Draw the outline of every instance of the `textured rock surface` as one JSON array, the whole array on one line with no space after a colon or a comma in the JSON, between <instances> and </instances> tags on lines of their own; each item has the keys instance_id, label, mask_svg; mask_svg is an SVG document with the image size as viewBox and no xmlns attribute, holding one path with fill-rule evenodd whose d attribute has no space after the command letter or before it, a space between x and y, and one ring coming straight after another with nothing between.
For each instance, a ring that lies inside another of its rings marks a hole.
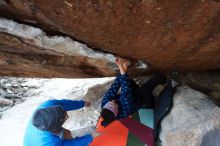
<instances>
[{"instance_id":1,"label":"textured rock surface","mask_svg":"<svg viewBox=\"0 0 220 146\"><path fill-rule=\"evenodd\" d=\"M199 71L215 69L220 69L220 7L220 2L217 0L175 0L168 1L164 0L119 0L115 1L111 0L55 0L51 1L37 0L0 0L0 16L42 28L49 34L54 35L65 35L83 42L89 46L115 54L138 60L143 60L154 68L164 71ZM65 64L60 63L56 63L56 60L63 60L55 57L63 53L51 51L57 55L49 55L44 50L42 55L37 55L36 50L36 46L29 42L33 41L23 40L14 36L10 36L1 31L1 40L0 44L1 57L12 62L21 61L16 68L12 67L1 69L2 74L30 76L55 76L76 77L103 76L112 75L114 71L108 68L106 63L102 64L102 61L92 60L92 61L102 65L90 64L91 60L83 62L84 64L80 67L74 65L81 63L75 62L73 66L77 69L72 69ZM64 60L70 65L75 58L66 56ZM54 63L42 65L43 59ZM33 60L27 59L31 55L27 53L31 50ZM34 68L25 68L26 63ZM13 55L20 51L26 53ZM15 50L15 53L7 53L13 50ZM87 60L83 56L80 60ZM11 60L6 58L16 58Z\"/></svg>"},{"instance_id":2,"label":"textured rock surface","mask_svg":"<svg viewBox=\"0 0 220 146\"><path fill-rule=\"evenodd\" d=\"M1 54L0 55L0 67L1 69L0 74L4 75L42 77L81 77L114 76L117 69L115 62L115 58L112 54L104 53L99 51L95 51L83 44L75 41L68 37L56 36L47 36L44 32L37 28L28 26L28 25L19 24L13 21L4 19L0 19L0 29L2 33L0 33L1 38L0 39L1 46L0 47ZM133 74L138 73L142 73L147 70L147 65L142 61L140 60L133 63L130 72ZM133 69L136 72L132 72Z\"/></svg>"},{"instance_id":3,"label":"textured rock surface","mask_svg":"<svg viewBox=\"0 0 220 146\"><path fill-rule=\"evenodd\" d=\"M160 139L162 140L162 146L181 146L185 145L190 146L218 146L220 143L220 108L208 100L205 95L188 87L179 87L174 95L174 105L170 113L162 122L162 131L160 135Z\"/></svg>"},{"instance_id":4,"label":"textured rock surface","mask_svg":"<svg viewBox=\"0 0 220 146\"><path fill-rule=\"evenodd\" d=\"M220 106L220 71L206 71L208 72L192 73L187 73L185 74L181 73L176 75L175 80L181 85L186 85L194 89L195 90L199 91L206 94L211 100L219 106Z\"/></svg>"},{"instance_id":5,"label":"textured rock surface","mask_svg":"<svg viewBox=\"0 0 220 146\"><path fill-rule=\"evenodd\" d=\"M27 97L34 96L35 92L32 92L36 90L34 89L40 88L42 84L42 80L40 79L36 79L35 83L33 78L33 82L29 82L30 79L24 78L12 78L6 77L4 78L0 78L0 113L10 108L15 105L23 102Z\"/></svg>"},{"instance_id":6,"label":"textured rock surface","mask_svg":"<svg viewBox=\"0 0 220 146\"><path fill-rule=\"evenodd\" d=\"M92 104L90 108L84 108L82 111L78 112L71 112L69 113L70 117L71 117L66 125L65 124L66 128L73 129L72 132L71 130L73 136L81 136L86 134L94 130L97 123L98 119L100 115L102 97L104 96L106 92L110 87L113 82L113 79L109 79L104 82L101 83L93 86L89 88L87 92L84 96L84 100L90 101ZM89 125L89 126L77 128L75 127L79 127L80 124L85 125ZM75 122L76 120L77 122L77 123ZM74 126L74 130L73 128ZM85 120L86 119L88 120Z\"/></svg>"}]
</instances>

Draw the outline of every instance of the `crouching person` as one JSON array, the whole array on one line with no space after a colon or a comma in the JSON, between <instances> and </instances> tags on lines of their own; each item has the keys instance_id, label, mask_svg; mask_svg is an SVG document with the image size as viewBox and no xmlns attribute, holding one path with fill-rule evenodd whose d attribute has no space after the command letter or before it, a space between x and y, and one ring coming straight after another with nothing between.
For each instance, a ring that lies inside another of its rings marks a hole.
<instances>
[{"instance_id":1,"label":"crouching person","mask_svg":"<svg viewBox=\"0 0 220 146\"><path fill-rule=\"evenodd\" d=\"M95 132L95 131L90 134L85 135L81 137L73 138L70 131L62 127L64 123L68 118L67 111L76 110L84 107L88 107L92 104L90 103L91 102L79 100L81 101L67 100L48 100L39 106L33 115L31 119L28 124L24 137L24 146L86 146L97 136L100 134Z\"/></svg>"}]
</instances>

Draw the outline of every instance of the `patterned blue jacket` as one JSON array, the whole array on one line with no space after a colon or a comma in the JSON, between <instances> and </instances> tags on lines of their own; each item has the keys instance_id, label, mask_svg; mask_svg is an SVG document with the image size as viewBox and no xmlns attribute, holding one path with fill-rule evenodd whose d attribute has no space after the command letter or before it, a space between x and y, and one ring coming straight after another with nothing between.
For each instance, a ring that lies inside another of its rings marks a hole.
<instances>
[{"instance_id":1,"label":"patterned blue jacket","mask_svg":"<svg viewBox=\"0 0 220 146\"><path fill-rule=\"evenodd\" d=\"M119 112L116 118L119 119L125 118L134 113L138 110L138 106L133 102L132 95L132 90L131 85L129 80L129 76L126 74L122 75L118 75L115 80L111 87L107 92L104 97L102 101L101 108L108 102L114 99L119 103ZM121 86L121 94L118 95L118 91Z\"/></svg>"}]
</instances>

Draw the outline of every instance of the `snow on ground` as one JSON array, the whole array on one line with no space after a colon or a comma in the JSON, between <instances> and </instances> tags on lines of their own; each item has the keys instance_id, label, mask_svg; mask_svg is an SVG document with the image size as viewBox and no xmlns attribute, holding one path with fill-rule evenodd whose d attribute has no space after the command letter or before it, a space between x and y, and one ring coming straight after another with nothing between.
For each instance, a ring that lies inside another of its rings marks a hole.
<instances>
[{"instance_id":1,"label":"snow on ground","mask_svg":"<svg viewBox=\"0 0 220 146\"><path fill-rule=\"evenodd\" d=\"M23 138L24 133L28 122L30 118L34 111L40 104L49 99L83 99L83 97L86 93L89 88L95 85L104 83L109 82L110 78L103 78L99 79L50 79L52 80L46 79L30 79L26 84L30 86L38 86L39 88L32 91L34 93L32 97L28 97L23 103L18 104L7 110L2 113L0 120L0 135L1 139L0 142L0 146L22 146ZM98 116L99 112L93 108L86 110L83 108L77 112L73 111L70 115L75 115L75 120L79 118L79 121L72 121L71 117L64 126L68 128L73 131L79 129L85 130L83 132L88 131L88 127L92 125L94 126ZM92 104L98 105L100 104L96 103L101 101L93 99Z\"/></svg>"}]
</instances>

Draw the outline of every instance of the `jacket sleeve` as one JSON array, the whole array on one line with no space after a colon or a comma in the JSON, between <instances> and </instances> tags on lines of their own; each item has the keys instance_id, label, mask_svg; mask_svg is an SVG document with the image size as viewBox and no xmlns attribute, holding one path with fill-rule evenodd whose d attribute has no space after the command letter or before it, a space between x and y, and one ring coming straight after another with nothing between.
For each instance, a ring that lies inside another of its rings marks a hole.
<instances>
[{"instance_id":1,"label":"jacket sleeve","mask_svg":"<svg viewBox=\"0 0 220 146\"><path fill-rule=\"evenodd\" d=\"M67 100L65 99L61 100L57 100L53 99L55 100L49 100L41 105L39 108L43 108L52 106L57 105L58 105L62 106L65 111L76 110L84 107L85 103L83 100Z\"/></svg>"},{"instance_id":2,"label":"jacket sleeve","mask_svg":"<svg viewBox=\"0 0 220 146\"><path fill-rule=\"evenodd\" d=\"M128 75L126 74L122 75L121 75L120 79L121 85L121 94L119 98L120 108L121 108L120 113L118 116L119 120L121 118L125 118L129 116L131 112L132 108L132 96L131 98L132 94L132 91Z\"/></svg>"},{"instance_id":3,"label":"jacket sleeve","mask_svg":"<svg viewBox=\"0 0 220 146\"><path fill-rule=\"evenodd\" d=\"M115 80L110 89L108 90L103 98L101 105L101 107L102 109L104 105L108 102L114 99L115 96L116 98L119 89L121 85L120 80L120 75L118 75Z\"/></svg>"},{"instance_id":4,"label":"jacket sleeve","mask_svg":"<svg viewBox=\"0 0 220 146\"><path fill-rule=\"evenodd\" d=\"M81 137L78 137L73 139L67 140L62 140L62 142L57 146L87 146L88 145L92 142L93 138L92 138L91 134L86 135Z\"/></svg>"}]
</instances>

